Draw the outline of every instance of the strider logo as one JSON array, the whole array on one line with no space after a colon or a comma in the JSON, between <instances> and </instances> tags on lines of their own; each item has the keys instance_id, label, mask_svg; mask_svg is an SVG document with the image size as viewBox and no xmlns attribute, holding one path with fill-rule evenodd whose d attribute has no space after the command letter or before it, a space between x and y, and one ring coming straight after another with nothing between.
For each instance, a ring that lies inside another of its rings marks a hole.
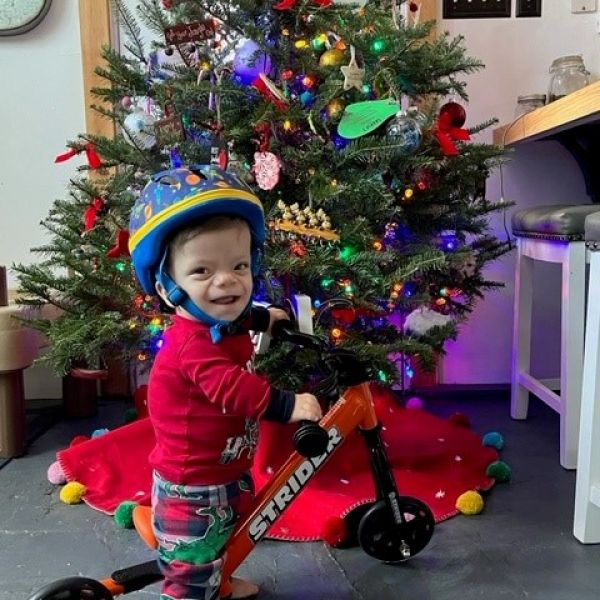
<instances>
[{"instance_id":1,"label":"strider logo","mask_svg":"<svg viewBox=\"0 0 600 600\"><path fill-rule=\"evenodd\" d=\"M303 488L335 449L343 440L337 428L333 427L328 430L329 442L327 449L322 455L304 460L284 484L250 524L249 529L249 535L253 542L257 542L267 531L277 518Z\"/></svg>"}]
</instances>

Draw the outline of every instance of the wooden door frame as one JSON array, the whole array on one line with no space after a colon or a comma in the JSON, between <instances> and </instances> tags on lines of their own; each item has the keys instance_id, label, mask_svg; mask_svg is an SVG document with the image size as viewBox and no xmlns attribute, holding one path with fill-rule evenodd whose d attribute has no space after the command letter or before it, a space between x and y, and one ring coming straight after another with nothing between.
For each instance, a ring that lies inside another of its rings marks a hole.
<instances>
[{"instance_id":1,"label":"wooden door frame","mask_svg":"<svg viewBox=\"0 0 600 600\"><path fill-rule=\"evenodd\" d=\"M117 30L110 10L110 0L79 0L79 13L81 50L84 94L86 133L111 137L115 135L114 123L91 108L91 105L100 101L91 93L92 88L105 85L105 81L94 72L95 68L103 63L102 46L115 46L118 39Z\"/></svg>"}]
</instances>

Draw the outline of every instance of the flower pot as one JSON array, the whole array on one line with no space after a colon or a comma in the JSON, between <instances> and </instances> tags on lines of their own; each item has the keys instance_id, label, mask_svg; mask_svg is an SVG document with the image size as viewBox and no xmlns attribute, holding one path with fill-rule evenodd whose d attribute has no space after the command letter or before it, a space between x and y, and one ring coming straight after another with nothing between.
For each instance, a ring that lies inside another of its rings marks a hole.
<instances>
[{"instance_id":1,"label":"flower pot","mask_svg":"<svg viewBox=\"0 0 600 600\"><path fill-rule=\"evenodd\" d=\"M97 415L98 393L98 380L106 378L107 374L107 370L97 370L81 368L73 368L69 374L63 378L63 411L65 418L74 419L91 417Z\"/></svg>"}]
</instances>

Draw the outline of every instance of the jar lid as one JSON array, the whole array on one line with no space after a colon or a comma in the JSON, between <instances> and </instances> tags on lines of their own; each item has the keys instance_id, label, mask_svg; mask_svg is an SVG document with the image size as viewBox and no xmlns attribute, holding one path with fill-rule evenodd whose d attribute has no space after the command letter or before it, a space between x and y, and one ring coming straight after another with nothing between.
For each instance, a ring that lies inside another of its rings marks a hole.
<instances>
[{"instance_id":1,"label":"jar lid","mask_svg":"<svg viewBox=\"0 0 600 600\"><path fill-rule=\"evenodd\" d=\"M517 101L518 102L530 102L528 101L540 102L545 103L546 98L546 94L530 94L528 95L522 95L518 96Z\"/></svg>"},{"instance_id":2,"label":"jar lid","mask_svg":"<svg viewBox=\"0 0 600 600\"><path fill-rule=\"evenodd\" d=\"M560 66L572 65L577 66L583 66L584 63L582 55L568 55L560 57L554 59L549 69L552 70Z\"/></svg>"}]
</instances>

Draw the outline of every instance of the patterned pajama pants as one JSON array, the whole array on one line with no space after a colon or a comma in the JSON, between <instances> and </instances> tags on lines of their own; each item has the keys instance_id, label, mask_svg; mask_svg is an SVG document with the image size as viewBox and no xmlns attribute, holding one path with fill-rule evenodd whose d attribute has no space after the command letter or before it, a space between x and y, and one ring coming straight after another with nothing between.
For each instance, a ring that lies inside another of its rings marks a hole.
<instances>
[{"instance_id":1,"label":"patterned pajama pants","mask_svg":"<svg viewBox=\"0 0 600 600\"><path fill-rule=\"evenodd\" d=\"M252 481L248 475L237 481L222 485L193 486L173 484L163 479L155 472L153 479L152 502L154 532L159 544L158 564L165 578L160 600L212 600L218 598L223 562L222 550L232 531L240 513L253 497Z\"/></svg>"}]
</instances>

